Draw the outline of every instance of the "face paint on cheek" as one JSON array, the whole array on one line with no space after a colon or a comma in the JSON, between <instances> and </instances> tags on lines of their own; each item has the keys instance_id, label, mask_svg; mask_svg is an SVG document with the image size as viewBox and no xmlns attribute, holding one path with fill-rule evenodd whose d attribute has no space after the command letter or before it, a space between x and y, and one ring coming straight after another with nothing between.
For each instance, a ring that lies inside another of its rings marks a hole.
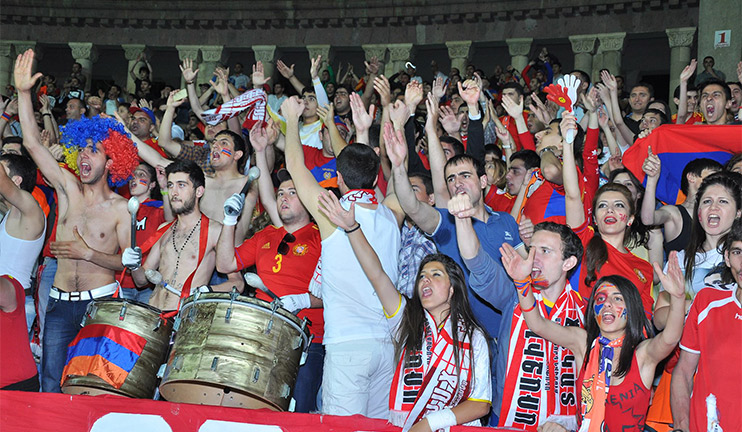
<instances>
[{"instance_id":1,"label":"face paint on cheek","mask_svg":"<svg viewBox=\"0 0 742 432\"><path fill-rule=\"evenodd\" d=\"M619 317L622 318L626 319L627 315L627 312L625 308L620 307L616 307L616 310Z\"/></svg>"},{"instance_id":2,"label":"face paint on cheek","mask_svg":"<svg viewBox=\"0 0 742 432\"><path fill-rule=\"evenodd\" d=\"M604 306L604 304L603 303L597 304L598 303L594 304L594 311L596 316L596 320L597 320L599 324L602 321L601 312Z\"/></svg>"},{"instance_id":3,"label":"face paint on cheek","mask_svg":"<svg viewBox=\"0 0 742 432\"><path fill-rule=\"evenodd\" d=\"M627 220L627 216L628 215L623 214L619 215L619 219L623 222L625 222Z\"/></svg>"},{"instance_id":4,"label":"face paint on cheek","mask_svg":"<svg viewBox=\"0 0 742 432\"><path fill-rule=\"evenodd\" d=\"M138 180L141 185L147 186L147 181L143 179L140 179Z\"/></svg>"},{"instance_id":5,"label":"face paint on cheek","mask_svg":"<svg viewBox=\"0 0 742 432\"><path fill-rule=\"evenodd\" d=\"M228 149L224 148L221 151L221 153L227 156L232 156L232 152Z\"/></svg>"}]
</instances>

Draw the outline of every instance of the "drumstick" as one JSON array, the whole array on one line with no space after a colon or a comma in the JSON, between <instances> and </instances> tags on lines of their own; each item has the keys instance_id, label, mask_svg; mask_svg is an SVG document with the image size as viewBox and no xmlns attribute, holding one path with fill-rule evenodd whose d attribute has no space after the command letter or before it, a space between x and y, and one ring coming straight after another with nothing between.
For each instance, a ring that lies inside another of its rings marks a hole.
<instances>
[{"instance_id":1,"label":"drumstick","mask_svg":"<svg viewBox=\"0 0 742 432\"><path fill-rule=\"evenodd\" d=\"M164 281L162 276L160 272L156 270L152 269L145 269L145 276L149 282L155 285L162 284L164 288L180 296L180 293L169 285L166 281Z\"/></svg>"},{"instance_id":2,"label":"drumstick","mask_svg":"<svg viewBox=\"0 0 742 432\"><path fill-rule=\"evenodd\" d=\"M245 273L244 278L245 282L249 285L255 288L259 289L268 295L275 300L280 301L279 297L266 287L261 279L257 274L253 273Z\"/></svg>"},{"instance_id":3,"label":"drumstick","mask_svg":"<svg viewBox=\"0 0 742 432\"><path fill-rule=\"evenodd\" d=\"M136 246L136 236L137 222L136 218L137 214L140 204L136 197L131 197L129 200L127 205L129 213L131 214L131 247L133 250Z\"/></svg>"},{"instance_id":4,"label":"drumstick","mask_svg":"<svg viewBox=\"0 0 742 432\"><path fill-rule=\"evenodd\" d=\"M252 182L260 177L261 173L259 168L256 165L248 170L247 175L247 180L245 184L239 194L244 198L248 191Z\"/></svg>"}]
</instances>

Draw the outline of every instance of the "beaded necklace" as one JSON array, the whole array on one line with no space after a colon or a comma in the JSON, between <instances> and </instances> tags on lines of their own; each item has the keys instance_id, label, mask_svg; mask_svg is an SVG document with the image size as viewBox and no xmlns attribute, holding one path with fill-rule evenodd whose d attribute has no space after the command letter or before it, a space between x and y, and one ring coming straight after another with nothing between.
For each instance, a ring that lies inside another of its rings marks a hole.
<instances>
[{"instance_id":1,"label":"beaded necklace","mask_svg":"<svg viewBox=\"0 0 742 432\"><path fill-rule=\"evenodd\" d=\"M177 254L176 259L175 269L172 277L173 285L177 278L179 266L181 255L185 248L187 244L190 240L195 231L199 228L201 223L201 219L199 219L190 232L187 237L179 251L177 247L175 241L175 234L178 226L179 220L177 220L173 226L172 244L175 252Z\"/></svg>"}]
</instances>

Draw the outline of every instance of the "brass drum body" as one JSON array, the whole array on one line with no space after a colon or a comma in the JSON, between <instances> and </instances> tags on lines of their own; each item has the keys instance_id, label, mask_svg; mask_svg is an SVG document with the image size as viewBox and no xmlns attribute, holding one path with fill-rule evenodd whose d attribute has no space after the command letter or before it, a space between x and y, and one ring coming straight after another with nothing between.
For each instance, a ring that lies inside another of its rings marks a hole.
<instances>
[{"instance_id":1,"label":"brass drum body","mask_svg":"<svg viewBox=\"0 0 742 432\"><path fill-rule=\"evenodd\" d=\"M292 389L295 383L302 356L309 344L309 333L305 323L277 304L238 295L234 292L197 294L185 300L176 321L176 338L160 388L160 394L168 401L186 403L249 408L265 408L284 411L289 408Z\"/></svg>"},{"instance_id":2,"label":"brass drum body","mask_svg":"<svg viewBox=\"0 0 742 432\"><path fill-rule=\"evenodd\" d=\"M165 359L172 329L172 321L161 321L159 310L148 305L135 301L118 298L118 299L95 300L89 304L82 325L106 324L130 331L146 339L147 343L121 388L117 389L95 375L89 375L85 376L73 375L66 377L62 385L62 392L69 394L84 394L89 395L112 394L136 398L152 398L157 387L157 373Z\"/></svg>"}]
</instances>

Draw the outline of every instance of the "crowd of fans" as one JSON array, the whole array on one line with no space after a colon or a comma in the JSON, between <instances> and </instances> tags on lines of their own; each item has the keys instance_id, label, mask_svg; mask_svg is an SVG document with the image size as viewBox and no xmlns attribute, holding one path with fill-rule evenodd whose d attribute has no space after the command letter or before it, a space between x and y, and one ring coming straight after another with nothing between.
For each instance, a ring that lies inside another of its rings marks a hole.
<instances>
[{"instance_id":1,"label":"crowd of fans","mask_svg":"<svg viewBox=\"0 0 742 432\"><path fill-rule=\"evenodd\" d=\"M300 81L294 66L276 61L277 76L266 77L259 61L248 76L242 64L221 65L198 86L199 67L187 58L179 65L186 88L153 85L153 68L143 55L129 71L137 89L131 95L115 84L85 92L86 79L78 62L60 87L55 77L32 70L32 50L17 57L13 84L2 99L0 197L5 215L0 226L0 389L60 392L68 346L76 336L88 303L118 296L172 312L195 290L241 293L272 301L267 295L244 284L241 272L254 271L288 310L311 322L312 342L293 389L296 411L383 418L410 431L439 430L458 424L502 426L534 431L705 430L712 416L725 431L741 428L742 346L742 132L740 125L742 61L732 82L707 57L700 72L694 59L682 72L672 102L655 99L651 84L627 82L604 69L596 82L584 70L564 71L556 58L543 48L522 71L499 66L490 74L473 65L443 73L431 62L432 81L423 81L412 63L388 78L379 73L381 63L373 57L357 72L351 64L334 68L320 57L311 60L310 83ZM574 110L563 109L546 91L564 77L580 79ZM130 243L129 197L137 200L136 248ZM242 194L251 166L259 167L261 176ZM716 146L713 155L686 156L709 142ZM624 165L623 154L640 154L640 165ZM153 269L163 276L153 285L147 275ZM715 400L716 413L706 409L708 398Z\"/></svg>"}]
</instances>

